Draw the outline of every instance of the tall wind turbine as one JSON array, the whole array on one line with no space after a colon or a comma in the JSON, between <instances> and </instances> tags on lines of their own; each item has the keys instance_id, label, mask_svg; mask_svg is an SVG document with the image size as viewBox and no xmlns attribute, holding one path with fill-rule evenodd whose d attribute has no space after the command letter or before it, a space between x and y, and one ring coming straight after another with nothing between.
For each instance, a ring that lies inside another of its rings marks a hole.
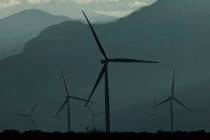
<instances>
[{"instance_id":1,"label":"tall wind turbine","mask_svg":"<svg viewBox=\"0 0 210 140\"><path fill-rule=\"evenodd\" d=\"M64 102L59 109L56 114L55 117L56 118L64 108L66 105L67 107L67 122L68 132L72 131L71 130L70 123L71 123L70 114L70 101L71 99L83 102L87 102L87 100L79 97L73 96L70 95L70 91L68 86L67 81L65 77L63 72L61 71L62 76L64 83L66 91L66 95L65 99L66 98ZM93 103L95 102L90 102Z\"/></svg>"},{"instance_id":2,"label":"tall wind turbine","mask_svg":"<svg viewBox=\"0 0 210 140\"><path fill-rule=\"evenodd\" d=\"M87 103L86 101L85 108L88 105L89 101L91 98L103 76L104 76L105 80L105 116L106 132L110 132L110 112L109 95L109 87L108 70L108 64L111 63L160 63L158 62L151 61L139 60L134 59L120 58L109 58L106 53L100 42L100 41L94 29L86 15L84 11L82 11L87 21L92 32L99 49L104 58L105 59L101 60L101 63L103 66L95 84L91 93L89 97Z\"/></svg>"},{"instance_id":3,"label":"tall wind turbine","mask_svg":"<svg viewBox=\"0 0 210 140\"><path fill-rule=\"evenodd\" d=\"M38 105L38 101L32 108L30 112L25 114L26 113L22 114L18 114L17 116L22 117L26 119L28 123L28 129L32 129L30 128L30 124L34 124L32 125L37 126L32 116Z\"/></svg>"},{"instance_id":4,"label":"tall wind turbine","mask_svg":"<svg viewBox=\"0 0 210 140\"><path fill-rule=\"evenodd\" d=\"M88 108L89 111L92 116L92 129L95 130L96 129L95 126L95 120L97 116L104 115L105 113L104 112L100 112L96 113L89 107Z\"/></svg>"},{"instance_id":5,"label":"tall wind turbine","mask_svg":"<svg viewBox=\"0 0 210 140\"><path fill-rule=\"evenodd\" d=\"M175 72L173 72L172 84L171 89L171 93L170 97L169 97L153 107L154 109L160 106L161 105L162 105L169 102L170 104L170 121L171 131L174 132L174 109L173 105L174 107L174 102L178 103L179 105L188 111L191 112L191 110L183 103L175 97Z\"/></svg>"}]
</instances>

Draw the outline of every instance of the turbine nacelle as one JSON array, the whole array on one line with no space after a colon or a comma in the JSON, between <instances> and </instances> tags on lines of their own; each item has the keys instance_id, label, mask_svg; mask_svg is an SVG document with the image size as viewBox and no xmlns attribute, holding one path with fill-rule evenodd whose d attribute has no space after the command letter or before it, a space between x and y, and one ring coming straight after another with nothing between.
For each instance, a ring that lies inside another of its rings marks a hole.
<instances>
[{"instance_id":1,"label":"turbine nacelle","mask_svg":"<svg viewBox=\"0 0 210 140\"><path fill-rule=\"evenodd\" d=\"M101 64L107 64L111 61L110 60L108 57L107 59L103 59L101 60Z\"/></svg>"},{"instance_id":2,"label":"turbine nacelle","mask_svg":"<svg viewBox=\"0 0 210 140\"><path fill-rule=\"evenodd\" d=\"M68 96L65 96L66 99L70 99L72 97Z\"/></svg>"}]
</instances>

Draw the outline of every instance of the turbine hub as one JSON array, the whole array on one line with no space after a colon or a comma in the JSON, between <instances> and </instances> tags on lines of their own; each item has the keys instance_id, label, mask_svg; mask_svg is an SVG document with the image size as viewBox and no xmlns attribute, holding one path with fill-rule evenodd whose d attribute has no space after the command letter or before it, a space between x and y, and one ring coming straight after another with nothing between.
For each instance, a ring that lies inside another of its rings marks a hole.
<instances>
[{"instance_id":1,"label":"turbine hub","mask_svg":"<svg viewBox=\"0 0 210 140\"><path fill-rule=\"evenodd\" d=\"M101 62L101 64L108 64L109 60L110 59L102 59Z\"/></svg>"}]
</instances>

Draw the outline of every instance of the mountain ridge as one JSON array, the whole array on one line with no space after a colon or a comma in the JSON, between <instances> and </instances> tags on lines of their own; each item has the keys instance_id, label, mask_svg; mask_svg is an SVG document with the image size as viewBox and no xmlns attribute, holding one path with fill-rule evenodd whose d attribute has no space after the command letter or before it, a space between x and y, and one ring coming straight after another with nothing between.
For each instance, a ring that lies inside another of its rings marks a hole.
<instances>
[{"instance_id":1,"label":"mountain ridge","mask_svg":"<svg viewBox=\"0 0 210 140\"><path fill-rule=\"evenodd\" d=\"M46 28L51 25L60 23L64 21L70 20L70 18L62 16L55 16L48 13L40 10L36 10L32 9L33 10L26 10L7 17L2 19L0 19L0 29L2 33L1 32L0 39L0 43L1 49L0 58L4 58L11 55L16 54L21 52L24 46L24 43L34 37L38 35L40 31L44 30ZM15 41L10 41L13 40Z\"/></svg>"},{"instance_id":2,"label":"mountain ridge","mask_svg":"<svg viewBox=\"0 0 210 140\"><path fill-rule=\"evenodd\" d=\"M176 109L175 126L177 130L183 130L210 129L208 124L209 118L208 108L209 104L208 100L210 97L208 93L210 89L208 87L210 66L208 64L210 48L210 43L208 38L210 35L209 27L210 21L207 17L210 13L210 11L204 10L198 14L194 14L203 6L210 7L209 1L197 6L197 1L181 0L186 3L183 6L181 1L173 1L176 5L172 5L173 9L167 7L170 2L162 0L154 4L117 21L112 23L107 24L93 25L106 51L110 57L126 57L140 59L161 61L161 64L148 65L150 64L116 65L110 64L110 90L112 130L125 131L125 130L140 131L157 129L168 130L169 123L168 119L163 122L157 118L150 120L144 119L148 111L153 112L152 107L154 98L159 101L170 94L171 81L173 67L176 72L176 97L180 99L197 112L192 115L187 113L183 110ZM25 104L30 104L35 98L41 98L42 103L37 118L41 124L41 128L53 130L60 129L64 131L64 124L62 116L56 120L48 118L49 114L54 114L58 104L62 101L65 91L59 70L63 67L65 74L68 75L71 88L71 93L83 97L88 97L94 83L101 68L100 61L102 57L100 54L88 25L75 21L70 22L63 22L60 24L51 26L40 33L40 35L26 43L24 51L21 55L11 57L0 62L0 77L2 99L9 99L19 94L19 98L13 98L11 99L16 106L16 110L11 107L6 107L11 111L21 110ZM82 131L85 124L89 123L90 116L87 115L87 111L82 109L83 105L72 103L73 107L72 109L74 121L72 123L72 127L77 131ZM103 84L97 89L94 99L98 105L93 108L99 110L103 110L104 95ZM168 116L168 106L166 105L156 111L160 115ZM104 126L102 117L98 124L101 129ZM187 3L191 8L186 11L182 11ZM5 107L7 102L1 101ZM7 125L2 122L3 126Z\"/></svg>"}]
</instances>

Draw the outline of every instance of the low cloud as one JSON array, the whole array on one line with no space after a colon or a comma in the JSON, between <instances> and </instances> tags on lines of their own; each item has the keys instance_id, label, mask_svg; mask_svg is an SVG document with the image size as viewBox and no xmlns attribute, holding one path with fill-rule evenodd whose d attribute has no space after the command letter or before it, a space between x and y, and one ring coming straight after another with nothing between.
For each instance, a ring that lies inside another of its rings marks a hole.
<instances>
[{"instance_id":1,"label":"low cloud","mask_svg":"<svg viewBox=\"0 0 210 140\"><path fill-rule=\"evenodd\" d=\"M47 3L48 3L52 0L26 0L26 2L33 4Z\"/></svg>"},{"instance_id":2,"label":"low cloud","mask_svg":"<svg viewBox=\"0 0 210 140\"><path fill-rule=\"evenodd\" d=\"M140 7L143 7L148 5L148 3L142 1L136 0L137 1L130 2L127 4L131 7L135 8L138 7L136 8Z\"/></svg>"},{"instance_id":3,"label":"low cloud","mask_svg":"<svg viewBox=\"0 0 210 140\"><path fill-rule=\"evenodd\" d=\"M37 4L48 3L52 1L50 0L0 0L0 8L6 8L19 5L26 3L24 4Z\"/></svg>"},{"instance_id":4,"label":"low cloud","mask_svg":"<svg viewBox=\"0 0 210 140\"><path fill-rule=\"evenodd\" d=\"M95 11L95 12L102 15L104 15L116 17L123 17L128 15L132 13L134 10L112 10L114 11L108 10L99 10Z\"/></svg>"},{"instance_id":5,"label":"low cloud","mask_svg":"<svg viewBox=\"0 0 210 140\"><path fill-rule=\"evenodd\" d=\"M0 0L0 7L1 7L5 8L22 4L45 4L50 2L57 3L69 3L74 2L75 4L82 5L100 4L105 4L106 8L108 4L109 5L111 6L116 5L125 5L125 6L133 8L145 6L151 1L155 1L153 0Z\"/></svg>"},{"instance_id":6,"label":"low cloud","mask_svg":"<svg viewBox=\"0 0 210 140\"><path fill-rule=\"evenodd\" d=\"M96 3L113 3L120 2L120 0L72 0L73 2L81 4L85 4Z\"/></svg>"},{"instance_id":7,"label":"low cloud","mask_svg":"<svg viewBox=\"0 0 210 140\"><path fill-rule=\"evenodd\" d=\"M0 7L6 8L9 7L21 4L21 0L0 0Z\"/></svg>"}]
</instances>

